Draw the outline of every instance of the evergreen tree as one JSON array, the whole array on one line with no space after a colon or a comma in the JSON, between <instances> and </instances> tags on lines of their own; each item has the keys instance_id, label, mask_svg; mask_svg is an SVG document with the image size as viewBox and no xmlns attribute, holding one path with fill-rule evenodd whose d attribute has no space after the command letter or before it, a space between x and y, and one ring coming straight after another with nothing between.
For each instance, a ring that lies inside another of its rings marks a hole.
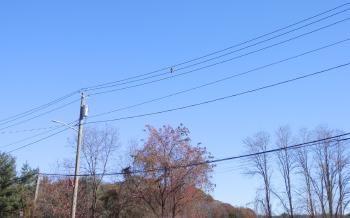
<instances>
[{"instance_id":1,"label":"evergreen tree","mask_svg":"<svg viewBox=\"0 0 350 218\"><path fill-rule=\"evenodd\" d=\"M15 216L16 210L18 213L19 203L19 196L17 188L16 179L16 171L15 158L5 153L0 153L0 217L11 217Z\"/></svg>"},{"instance_id":2,"label":"evergreen tree","mask_svg":"<svg viewBox=\"0 0 350 218\"><path fill-rule=\"evenodd\" d=\"M27 162L22 167L21 169L20 178L18 182L17 188L20 199L19 200L19 206L21 211L23 211L23 216L28 216L33 213L34 208L33 207L33 200L35 193L36 184L38 176L39 170L37 169L32 169Z\"/></svg>"}]
</instances>

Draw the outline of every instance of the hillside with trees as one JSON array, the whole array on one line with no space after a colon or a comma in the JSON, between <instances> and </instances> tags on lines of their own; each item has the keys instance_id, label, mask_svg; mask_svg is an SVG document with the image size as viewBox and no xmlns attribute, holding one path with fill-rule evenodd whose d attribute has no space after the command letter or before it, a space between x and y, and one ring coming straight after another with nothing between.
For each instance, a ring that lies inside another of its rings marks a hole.
<instances>
[{"instance_id":1,"label":"hillside with trees","mask_svg":"<svg viewBox=\"0 0 350 218\"><path fill-rule=\"evenodd\" d=\"M213 190L214 186L211 181L213 165L204 163L213 158L205 148L199 145L193 146L190 137L190 132L185 126L181 125L175 128L167 126L157 129L151 126L146 126L145 132L149 136L143 141L142 145L132 149L130 153L131 160L121 171L119 175L108 176L107 172L114 153L118 148L118 133L115 129L108 127L100 129L96 128L87 129L82 143L82 167L87 175L80 178L78 196L77 217L194 217L219 217L252 218L256 217L254 212L250 209L236 208L228 204L214 200L209 194ZM20 173L17 177L15 160L11 155L1 154L0 161L1 178L0 207L1 217L69 217L72 197L73 180L72 176L53 176L43 175L38 177L38 169L31 169L28 165L24 165ZM39 177L38 195L35 200L35 193Z\"/></svg>"},{"instance_id":2,"label":"hillside with trees","mask_svg":"<svg viewBox=\"0 0 350 218\"><path fill-rule=\"evenodd\" d=\"M338 218L346 215L350 200L349 168L350 158L347 146L341 131L320 127L311 131L304 129L294 136L288 126L280 127L273 136L265 132L260 132L244 140L248 156L244 159L245 166L241 169L243 173L260 181L253 209L236 207L216 200L209 194L216 188L211 179L215 166L211 161L215 159L200 143L193 145L188 127L181 125L177 127L165 126L158 129L147 125L145 131L147 136L138 146L131 146L129 154L130 160L122 162L123 166L119 172L111 173L110 168L114 163L115 152L119 150L118 130L108 127L87 129L82 143L82 165L83 173L80 177L78 197L77 217L184 217L188 218L203 217L238 218L275 217L281 214L282 217ZM73 178L71 174L39 174L39 169L33 169L27 164L23 165L20 172L16 172L16 159L7 153L0 153L0 217L69 217L70 213L73 185ZM67 171L71 168L69 161L65 166Z\"/></svg>"}]
</instances>

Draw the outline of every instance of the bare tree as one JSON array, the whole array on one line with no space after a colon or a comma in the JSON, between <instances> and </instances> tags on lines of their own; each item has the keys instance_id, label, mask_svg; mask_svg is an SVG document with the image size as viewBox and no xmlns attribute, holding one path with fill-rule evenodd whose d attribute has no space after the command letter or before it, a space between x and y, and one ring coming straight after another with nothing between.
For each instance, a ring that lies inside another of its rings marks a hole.
<instances>
[{"instance_id":1,"label":"bare tree","mask_svg":"<svg viewBox=\"0 0 350 218\"><path fill-rule=\"evenodd\" d=\"M265 133L259 133L252 137L245 140L245 143L248 147L250 153L259 153L250 158L251 167L248 171L249 174L259 176L263 182L263 189L258 192L256 200L258 206L263 208L266 216L271 216L271 193L279 199L290 218L295 217L299 209L306 211L311 218L319 217L328 218L342 218L350 203L350 155L344 140L340 137L336 138L331 137L342 132L326 128L318 128L313 131L301 130L298 141L305 142L315 140L319 141L304 147L303 146L292 150L286 148L292 144L292 138L288 127L279 128L276 134L276 141L277 147L282 149L277 151L277 157L279 169L281 173L284 187L283 193L271 189L271 177L272 169L270 164L270 157L266 151L269 144L269 135ZM294 183L294 176L300 175L303 182L302 188L297 188L299 183ZM302 204L297 203L296 199L297 195L301 197Z\"/></svg>"},{"instance_id":2,"label":"bare tree","mask_svg":"<svg viewBox=\"0 0 350 218\"><path fill-rule=\"evenodd\" d=\"M334 216L334 193L336 189L336 166L334 160L335 155L335 151L332 147L332 140L327 140L319 143L315 148L315 160L318 166L318 181L319 186L314 186L316 187L322 209L323 216L328 216L331 218ZM320 128L315 131L315 133L318 139L322 139L330 137L333 135L332 131L325 128Z\"/></svg>"},{"instance_id":3,"label":"bare tree","mask_svg":"<svg viewBox=\"0 0 350 218\"><path fill-rule=\"evenodd\" d=\"M335 214L336 217L343 217L347 206L348 206L349 202L349 183L350 177L349 170L350 158L345 146L344 142L338 140L336 141L335 150L335 156L334 158L337 181L337 193L335 193L337 197L337 201L336 205Z\"/></svg>"},{"instance_id":4,"label":"bare tree","mask_svg":"<svg viewBox=\"0 0 350 218\"><path fill-rule=\"evenodd\" d=\"M300 174L302 175L304 182L304 186L302 189L302 193L306 193L301 195L305 199L304 201L306 206L306 210L311 218L315 218L315 209L313 185L311 171L312 165L310 162L310 154L311 152L309 148L305 147L302 147L297 149L297 162ZM304 129L303 128L300 132L300 142L303 143L309 141L310 141L310 136L308 130Z\"/></svg>"},{"instance_id":5,"label":"bare tree","mask_svg":"<svg viewBox=\"0 0 350 218\"><path fill-rule=\"evenodd\" d=\"M268 149L270 141L270 136L264 132L259 132L255 136L247 138L244 142L248 148L249 153L254 153L261 152L261 154L255 155L250 158L250 162L252 163L252 167L248 170L248 174L252 175L256 175L260 177L263 181L264 199L260 201L265 211L265 215L270 218L272 217L271 196L271 181L272 169L270 165L270 157L268 153L264 153Z\"/></svg>"},{"instance_id":6,"label":"bare tree","mask_svg":"<svg viewBox=\"0 0 350 218\"><path fill-rule=\"evenodd\" d=\"M284 126L286 127L281 127L277 130L276 134L277 142L276 140L277 147L283 149L277 152L278 162L279 169L284 183L284 187L285 197L288 199L285 201L283 196L278 196L282 204L286 210L290 218L294 217L293 199L292 192L292 175L296 166L294 160L294 151L286 148L291 145L292 141L291 132L288 126Z\"/></svg>"},{"instance_id":7,"label":"bare tree","mask_svg":"<svg viewBox=\"0 0 350 218\"><path fill-rule=\"evenodd\" d=\"M89 128L85 130L85 132L81 149L83 155L82 163L82 167L85 171L87 173L91 175L91 197L91 217L96 217L96 213L98 198L98 192L99 188L107 170L113 154L118 147L118 133L116 129L107 126L102 129L94 128Z\"/></svg>"}]
</instances>

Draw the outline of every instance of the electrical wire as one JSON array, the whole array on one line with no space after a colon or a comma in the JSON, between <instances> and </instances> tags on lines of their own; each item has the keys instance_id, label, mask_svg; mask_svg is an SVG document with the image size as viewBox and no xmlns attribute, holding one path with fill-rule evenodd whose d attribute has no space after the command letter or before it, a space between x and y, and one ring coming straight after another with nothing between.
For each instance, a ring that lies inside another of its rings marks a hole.
<instances>
[{"instance_id":1,"label":"electrical wire","mask_svg":"<svg viewBox=\"0 0 350 218\"><path fill-rule=\"evenodd\" d=\"M209 59L186 66L182 67L178 69L174 69L173 68L172 73L190 68L199 65L215 60L222 58L227 56L247 49L261 44L272 40L288 34L317 23L334 16L345 12L350 10L350 8L348 8L344 10L320 19L307 24L297 28L291 30L269 38L241 48L229 52ZM151 76L144 78L134 80L116 84L107 86L89 89L86 91L92 91L92 90L109 88L128 84L135 82L146 80L158 77L169 74L168 72L164 73L163 73ZM234 60L233 58L231 61Z\"/></svg>"},{"instance_id":2,"label":"electrical wire","mask_svg":"<svg viewBox=\"0 0 350 218\"><path fill-rule=\"evenodd\" d=\"M321 74L326 72L344 67L349 66L350 62L349 62L339 65L326 69L312 73L308 74L305 74L301 76L286 80L268 85L238 93L214 99L213 99L198 103L184 106L165 110L161 111L144 114L137 115L133 116L123 117L113 119L105 120L94 121L90 122L86 122L85 124L101 123L112 122L122 120L137 118L147 116L165 113L184 109L202 105L235 97L242 95L259 91L269 88L292 82ZM12 150L7 153L10 153L19 150L34 144L42 141L58 134L70 128L67 128L55 133L54 133L50 135L33 142L27 144Z\"/></svg>"},{"instance_id":3,"label":"electrical wire","mask_svg":"<svg viewBox=\"0 0 350 218\"><path fill-rule=\"evenodd\" d=\"M220 163L233 160L239 159L243 159L255 156L262 155L285 150L296 149L313 146L326 141L328 143L336 142L340 142L350 140L350 137L346 138L340 138L342 137L350 135L350 132L341 134L329 137L301 143L279 148L271 149L258 152L222 158L204 161L200 162L196 162L184 165L180 165L172 166L168 167L168 169L173 169L186 168L195 166L211 164L216 163ZM13 180L20 180L28 176L40 175L41 176L48 176L73 177L76 175L72 174L48 173L34 173L32 174L16 178ZM159 171L163 171L165 168L155 168L157 169L141 170L136 170L128 172L128 173L132 174L145 173ZM116 172L112 173L97 173L93 176L106 176L125 175L127 172ZM79 174L78 177L91 177L91 174ZM229 170L232 171L232 169Z\"/></svg>"},{"instance_id":4,"label":"electrical wire","mask_svg":"<svg viewBox=\"0 0 350 218\"><path fill-rule=\"evenodd\" d=\"M286 26L275 30L271 32L266 33L256 37L225 48L220 50L215 51L205 55L195 58L183 61L183 62L166 67L147 73L142 74L112 82L104 83L99 85L91 86L84 89L88 89L101 87L112 84L118 82L124 81L141 77L147 75L166 70L168 70L173 67L177 67L186 64L220 53L236 47L249 43L267 36L287 29L318 17L334 11L344 7L350 4L349 2L343 4L338 6L322 12L310 17L303 19L299 21ZM78 90L68 94L64 96L37 107L31 109L26 111L0 120L0 125L8 123L30 115L36 112L44 109L49 107L70 97L76 94L80 91L84 90L83 88L82 90ZM174 69L177 71L180 69ZM338 12L337 14L342 13Z\"/></svg>"},{"instance_id":5,"label":"electrical wire","mask_svg":"<svg viewBox=\"0 0 350 218\"><path fill-rule=\"evenodd\" d=\"M160 111L142 114L131 116L121 117L112 119L93 121L87 122L86 124L104 123L117 121L137 118L166 113L185 109L203 105L227 99L243 95L250 93L256 92L284 84L290 83L295 81L322 74L326 72L345 67L350 65L350 61L346 63L342 64L329 68L323 70L308 74L305 74L301 76L286 80L268 85L253 89L241 92L226 96L209 100L197 103L179 107L164 110Z\"/></svg>"},{"instance_id":6,"label":"electrical wire","mask_svg":"<svg viewBox=\"0 0 350 218\"><path fill-rule=\"evenodd\" d=\"M28 122L32 120L43 116L53 112L59 110L75 103L80 101L80 98L79 98L58 107L52 109L48 111L42 113L30 118L23 120L7 126L5 127L0 128L0 132L2 130L8 129L8 128L23 124L24 123Z\"/></svg>"},{"instance_id":7,"label":"electrical wire","mask_svg":"<svg viewBox=\"0 0 350 218\"><path fill-rule=\"evenodd\" d=\"M118 108L113 110L89 116L91 118L99 117L102 116L129 109L144 105L150 103L158 101L169 98L174 96L192 91L212 85L228 80L241 76L257 71L276 65L285 62L301 57L305 55L309 54L328 48L344 43L350 40L350 38L346 38L346 39L335 42L306 52L296 55L268 64L264 65L239 73L228 76L214 81L197 86L166 95L161 97L156 98L139 103L123 107Z\"/></svg>"},{"instance_id":8,"label":"electrical wire","mask_svg":"<svg viewBox=\"0 0 350 218\"><path fill-rule=\"evenodd\" d=\"M44 135L48 133L52 132L59 129L63 127L62 125L59 125L54 128L50 129L46 131L41 132L37 134L27 137L11 143L4 145L0 146L0 148L4 148L15 145L22 142L26 141L30 139L35 138L39 136ZM77 121L74 121L69 123L67 124L69 125L77 124Z\"/></svg>"},{"instance_id":9,"label":"electrical wire","mask_svg":"<svg viewBox=\"0 0 350 218\"><path fill-rule=\"evenodd\" d=\"M138 75L126 78L116 81L105 83L93 86L87 87L85 89L89 89L101 87L115 83L137 78L147 75L153 74L162 71L171 69L172 67L176 67L184 65L201 59L206 58L211 56L228 50L254 41L262 38L276 33L287 29L313 19L334 11L349 5L350 3L348 2L343 4L327 10L301 20L283 27L242 42L236 44L225 48L220 50L217 50L213 52L203 55L199 57L186 60L180 63L165 67L159 69L151 72ZM6 118L0 119L0 125L7 123L7 121L12 122L14 118L16 120L30 115L36 112L49 107L59 102L76 94L80 91L84 90L84 89L78 90L68 94L64 96L54 100L47 103L23 112ZM179 69L174 69L177 70Z\"/></svg>"},{"instance_id":10,"label":"electrical wire","mask_svg":"<svg viewBox=\"0 0 350 218\"><path fill-rule=\"evenodd\" d=\"M7 131L1 131L0 134L16 134L30 132L45 130L55 128L61 126L59 125L53 125L51 126L38 128L24 129L11 130Z\"/></svg>"},{"instance_id":11,"label":"electrical wire","mask_svg":"<svg viewBox=\"0 0 350 218\"><path fill-rule=\"evenodd\" d=\"M302 34L273 44L259 49L242 54L222 61L207 65L188 71L178 74L146 82L134 85L124 87L120 88L103 91L88 94L90 95L88 96L92 96L104 94L128 89L142 86L170 79L188 74L194 72L208 68L221 64L237 59L268 49L294 40L305 36L316 32L336 25L350 20L350 18L346 18L338 21L316 29Z\"/></svg>"},{"instance_id":12,"label":"electrical wire","mask_svg":"<svg viewBox=\"0 0 350 218\"><path fill-rule=\"evenodd\" d=\"M16 151L20 150L32 145L45 140L61 133L69 129L71 129L67 127L67 128L64 129L49 135L45 137L32 142L16 148L12 150L5 152L8 153L12 153Z\"/></svg>"},{"instance_id":13,"label":"electrical wire","mask_svg":"<svg viewBox=\"0 0 350 218\"><path fill-rule=\"evenodd\" d=\"M180 107L151 113L119 118L107 120L103 120L90 122L87 122L84 124L102 123L110 122L115 121L135 118L147 116L164 113L183 109L193 107L210 103L242 95L259 91L265 89L273 87L292 82L306 78L318 75L326 72L344 67L350 65L350 62L348 62L343 64L339 65L326 69L312 73L308 74L305 74L301 76L286 80L268 85L242 92L227 96L214 99L198 103ZM60 133L65 131L70 128L66 128L64 129L49 135L45 137L19 147L9 151L6 153L11 153L27 147L47 139L52 137Z\"/></svg>"},{"instance_id":14,"label":"electrical wire","mask_svg":"<svg viewBox=\"0 0 350 218\"><path fill-rule=\"evenodd\" d=\"M334 142L340 142L350 140L350 137L346 138L340 138L342 137L350 135L350 131L349 133L345 133L337 135L302 143L294 144L289 146L276 148L274 149L270 149L258 152L245 154L242 155L226 157L217 159L209 160L182 165L169 166L167 169L175 169L193 167L201 165L204 165L224 162L234 160L252 157L271 153L286 150L295 149L312 146L316 145L325 141L329 143ZM154 168L156 169L142 170L137 170L131 171L128 173L132 174L145 173L159 171L163 171L165 168ZM125 172L116 172L112 173L99 173L93 174L96 176L106 176L121 175L125 175ZM41 175L48 176L63 176L72 177L76 175L70 174L48 173L40 173ZM90 174L80 174L76 176L82 177L86 177L93 176Z\"/></svg>"},{"instance_id":15,"label":"electrical wire","mask_svg":"<svg viewBox=\"0 0 350 218\"><path fill-rule=\"evenodd\" d=\"M80 91L74 91L64 96L54 100L42 105L31 109L26 111L19 114L14 115L6 118L1 119L0 121L0 125L7 123L8 120L16 119L16 120L30 115L36 112L44 109L50 107L50 106L62 101L73 96L79 92Z\"/></svg>"},{"instance_id":16,"label":"electrical wire","mask_svg":"<svg viewBox=\"0 0 350 218\"><path fill-rule=\"evenodd\" d=\"M63 126L57 126L56 128L41 132L37 134L27 137L11 143L4 145L3 144L0 148L5 148L10 146L15 145L22 142L30 139L35 138L39 136L44 135L51 132L56 130L62 127Z\"/></svg>"},{"instance_id":17,"label":"electrical wire","mask_svg":"<svg viewBox=\"0 0 350 218\"><path fill-rule=\"evenodd\" d=\"M349 2L348 2L334 8L327 10L310 17L303 19L299 21L283 27L267 33L261 35L253 38L233 45L220 50L215 51L199 57L190 59L177 64L175 64L155 70L154 71L126 78L111 82L104 83L99 85L92 86L84 88L86 90L102 87L116 83L125 81L153 74L158 72L167 70L168 71L173 68L180 66L211 56L228 50L233 48L238 47L257 40L262 38L276 33L287 29L305 22L317 17L321 16L350 4Z\"/></svg>"}]
</instances>

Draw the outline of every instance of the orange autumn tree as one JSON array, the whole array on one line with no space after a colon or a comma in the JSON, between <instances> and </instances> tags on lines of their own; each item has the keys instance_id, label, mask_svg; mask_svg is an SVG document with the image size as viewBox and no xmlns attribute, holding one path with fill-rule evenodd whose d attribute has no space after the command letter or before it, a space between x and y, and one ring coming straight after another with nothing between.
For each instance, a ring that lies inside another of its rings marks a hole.
<instances>
[{"instance_id":1,"label":"orange autumn tree","mask_svg":"<svg viewBox=\"0 0 350 218\"><path fill-rule=\"evenodd\" d=\"M132 155L133 161L132 166L126 169L126 181L128 181L129 187L137 199L145 205L145 209L151 214L156 217L175 217L183 213L187 203L197 200L199 196L197 189L208 190L211 188L210 175L213 166L208 164L196 164L202 163L210 159L210 154L207 152L205 147L195 146L191 146L191 142L188 129L182 125L174 129L170 126L164 126L159 129L150 126L146 126L146 130L149 135L142 148L135 150Z\"/></svg>"}]
</instances>

